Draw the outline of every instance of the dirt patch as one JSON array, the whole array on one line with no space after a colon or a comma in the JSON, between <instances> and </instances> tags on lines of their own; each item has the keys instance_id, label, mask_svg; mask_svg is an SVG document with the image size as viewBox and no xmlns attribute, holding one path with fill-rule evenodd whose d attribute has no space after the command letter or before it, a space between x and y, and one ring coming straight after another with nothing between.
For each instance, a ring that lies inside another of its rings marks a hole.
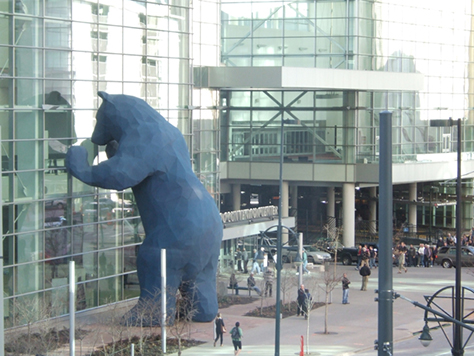
<instances>
[{"instance_id":1,"label":"dirt patch","mask_svg":"<svg viewBox=\"0 0 474 356\"><path fill-rule=\"evenodd\" d=\"M147 356L163 355L162 350L161 335L152 335L143 341L143 348L140 347L140 340L138 337L134 337L101 347L89 355L93 356L114 355L127 356L131 355L131 344L134 344L134 353ZM172 354L178 352L178 340L168 338L166 344L166 354ZM204 343L204 342L192 339L191 340L181 339L181 348L182 350L199 345Z\"/></svg>"},{"instance_id":2,"label":"dirt patch","mask_svg":"<svg viewBox=\"0 0 474 356\"><path fill-rule=\"evenodd\" d=\"M69 343L69 329L64 328L60 330L52 328L42 333L35 332L29 334L25 333L12 340L12 337L5 345L5 351L15 354L46 354L50 351L53 351ZM77 329L75 332L75 339L79 340L85 337L90 332L82 329Z\"/></svg>"},{"instance_id":3,"label":"dirt patch","mask_svg":"<svg viewBox=\"0 0 474 356\"><path fill-rule=\"evenodd\" d=\"M275 318L276 314L276 305L264 306L261 311L259 307L245 314L245 316L261 317L266 318ZM297 315L297 309L298 307L297 302L294 301L288 304L281 305L280 310L281 315L282 313L282 318L290 317L291 316ZM313 304L313 310L318 308L324 306L325 304L321 302Z\"/></svg>"},{"instance_id":4,"label":"dirt patch","mask_svg":"<svg viewBox=\"0 0 474 356\"><path fill-rule=\"evenodd\" d=\"M219 296L218 299L218 303L219 309L222 309L227 308L233 305L243 305L252 303L259 299L259 298L237 295L229 295L227 296Z\"/></svg>"}]
</instances>

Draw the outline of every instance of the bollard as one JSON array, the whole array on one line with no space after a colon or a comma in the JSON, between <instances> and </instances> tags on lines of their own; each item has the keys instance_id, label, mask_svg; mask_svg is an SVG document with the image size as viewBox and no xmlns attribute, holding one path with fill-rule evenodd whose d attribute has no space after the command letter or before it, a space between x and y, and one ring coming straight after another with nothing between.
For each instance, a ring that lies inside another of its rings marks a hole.
<instances>
[{"instance_id":1,"label":"bollard","mask_svg":"<svg viewBox=\"0 0 474 356\"><path fill-rule=\"evenodd\" d=\"M131 354L130 352L131 356L134 356L134 345L132 342L131 347Z\"/></svg>"},{"instance_id":2,"label":"bollard","mask_svg":"<svg viewBox=\"0 0 474 356\"><path fill-rule=\"evenodd\" d=\"M300 354L298 355L303 356L304 356L304 338L305 337L301 336L301 345Z\"/></svg>"}]
</instances>

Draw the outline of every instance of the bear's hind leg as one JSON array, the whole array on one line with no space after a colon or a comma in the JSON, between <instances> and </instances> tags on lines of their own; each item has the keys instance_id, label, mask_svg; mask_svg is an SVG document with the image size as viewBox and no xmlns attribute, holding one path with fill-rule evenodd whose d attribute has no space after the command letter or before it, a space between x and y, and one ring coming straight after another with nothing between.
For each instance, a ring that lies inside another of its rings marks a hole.
<instances>
[{"instance_id":1,"label":"bear's hind leg","mask_svg":"<svg viewBox=\"0 0 474 356\"><path fill-rule=\"evenodd\" d=\"M198 273L195 279L195 282L190 281L183 283L180 289L182 293L190 298L190 302L189 306L193 311L193 316L192 320L198 322L208 322L214 320L215 317L218 311L218 307L216 287L216 280L215 263L211 262L208 262L204 269Z\"/></svg>"}]
</instances>

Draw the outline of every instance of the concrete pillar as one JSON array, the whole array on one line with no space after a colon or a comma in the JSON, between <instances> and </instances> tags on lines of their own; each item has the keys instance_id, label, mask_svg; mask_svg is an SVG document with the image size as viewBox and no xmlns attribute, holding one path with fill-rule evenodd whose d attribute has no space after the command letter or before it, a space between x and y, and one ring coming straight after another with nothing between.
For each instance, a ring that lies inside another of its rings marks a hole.
<instances>
[{"instance_id":1,"label":"concrete pillar","mask_svg":"<svg viewBox=\"0 0 474 356\"><path fill-rule=\"evenodd\" d=\"M408 219L408 223L412 228L413 226L413 232L416 232L417 216L417 206L415 202L416 202L417 198L417 183L410 183L409 186L409 202Z\"/></svg>"},{"instance_id":2,"label":"concrete pillar","mask_svg":"<svg viewBox=\"0 0 474 356\"><path fill-rule=\"evenodd\" d=\"M283 181L282 188L282 200L281 204L282 210L282 215L281 213L282 218L285 218L289 216L289 185L287 181ZM283 245L287 243L288 241L288 230L286 229L282 229L282 243Z\"/></svg>"},{"instance_id":3,"label":"concrete pillar","mask_svg":"<svg viewBox=\"0 0 474 356\"><path fill-rule=\"evenodd\" d=\"M241 185L239 184L233 184L232 187L232 197L233 211L236 211L241 210Z\"/></svg>"},{"instance_id":4,"label":"concrete pillar","mask_svg":"<svg viewBox=\"0 0 474 356\"><path fill-rule=\"evenodd\" d=\"M342 202L343 206L343 240L342 242L344 246L355 246L355 183L344 183L342 188L343 192Z\"/></svg>"},{"instance_id":5,"label":"concrete pillar","mask_svg":"<svg viewBox=\"0 0 474 356\"><path fill-rule=\"evenodd\" d=\"M378 233L377 232L377 201L377 187L370 187L369 190L369 194L370 198L369 203L369 231L374 234Z\"/></svg>"},{"instance_id":6,"label":"concrete pillar","mask_svg":"<svg viewBox=\"0 0 474 356\"><path fill-rule=\"evenodd\" d=\"M462 203L463 208L462 219L462 229L465 230L469 230L474 226L473 217L472 219L473 213L473 204L469 201L467 200ZM465 196L472 194L473 186L473 179L464 179L463 182L464 183L462 187L462 195Z\"/></svg>"},{"instance_id":7,"label":"concrete pillar","mask_svg":"<svg viewBox=\"0 0 474 356\"><path fill-rule=\"evenodd\" d=\"M327 190L327 217L330 218L335 218L335 187L328 187Z\"/></svg>"}]
</instances>

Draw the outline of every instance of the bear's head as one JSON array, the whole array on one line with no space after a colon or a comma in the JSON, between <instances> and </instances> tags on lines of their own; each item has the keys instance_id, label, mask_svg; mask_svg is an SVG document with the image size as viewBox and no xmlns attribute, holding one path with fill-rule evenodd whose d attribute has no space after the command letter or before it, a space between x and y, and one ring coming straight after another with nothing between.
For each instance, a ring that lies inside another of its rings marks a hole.
<instances>
[{"instance_id":1,"label":"bear's head","mask_svg":"<svg viewBox=\"0 0 474 356\"><path fill-rule=\"evenodd\" d=\"M117 139L117 137L114 137L114 126L116 126L113 122L113 117L117 115L117 110L111 99L112 99L110 95L105 92L99 91L98 94L103 100L103 101L97 112L96 117L96 125L93 133L91 139L92 142L98 145L105 145L110 142Z\"/></svg>"},{"instance_id":2,"label":"bear's head","mask_svg":"<svg viewBox=\"0 0 474 356\"><path fill-rule=\"evenodd\" d=\"M92 142L98 145L105 145L113 141L119 142L123 135L127 133L136 130L141 125L147 122L160 123L163 125L171 126L160 114L142 99L132 96L120 94L114 95L101 91L97 94L104 100L96 113L96 124L91 139Z\"/></svg>"}]
</instances>

